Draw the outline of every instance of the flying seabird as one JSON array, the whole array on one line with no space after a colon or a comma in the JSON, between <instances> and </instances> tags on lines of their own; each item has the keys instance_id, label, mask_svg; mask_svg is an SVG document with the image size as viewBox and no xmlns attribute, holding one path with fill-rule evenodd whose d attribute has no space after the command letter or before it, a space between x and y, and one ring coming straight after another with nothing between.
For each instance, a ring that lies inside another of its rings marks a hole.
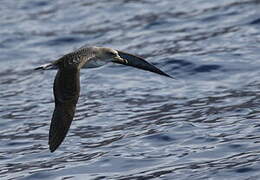
<instances>
[{"instance_id":1,"label":"flying seabird","mask_svg":"<svg viewBox=\"0 0 260 180\"><path fill-rule=\"evenodd\" d=\"M76 105L77 104L80 92L80 68L93 68L102 66L110 62L121 64L129 66L156 73L167 77L172 78L171 76L165 73L151 64L146 61L142 58L128 53L116 50L110 48L100 47L92 46L94 47L83 46L75 51L67 54L58 59L53 62L35 68L35 70L39 70L58 69L54 82L53 90L54 94L55 102L55 108L52 117L49 133L49 142L48 142L50 151L53 152L58 148L63 141L69 129L75 113Z\"/></svg>"}]
</instances>

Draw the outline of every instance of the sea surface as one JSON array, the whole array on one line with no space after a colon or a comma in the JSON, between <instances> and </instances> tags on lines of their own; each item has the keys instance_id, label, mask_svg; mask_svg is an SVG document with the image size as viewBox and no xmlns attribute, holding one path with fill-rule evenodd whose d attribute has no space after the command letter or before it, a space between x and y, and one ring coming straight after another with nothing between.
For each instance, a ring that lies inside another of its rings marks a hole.
<instances>
[{"instance_id":1,"label":"sea surface","mask_svg":"<svg viewBox=\"0 0 260 180\"><path fill-rule=\"evenodd\" d=\"M254 0L114 0L20 0L1 0L0 13L0 180L18 179L27 180L118 180L174 180L260 180L260 0ZM81 93L75 117L69 132L63 144L53 154L48 151L48 134L54 103L52 88L56 71L32 71L35 67L54 60L86 44L109 47L136 54L143 57L175 78L174 80L152 73L120 65L110 65L95 69L85 69L81 71Z\"/></svg>"}]
</instances>

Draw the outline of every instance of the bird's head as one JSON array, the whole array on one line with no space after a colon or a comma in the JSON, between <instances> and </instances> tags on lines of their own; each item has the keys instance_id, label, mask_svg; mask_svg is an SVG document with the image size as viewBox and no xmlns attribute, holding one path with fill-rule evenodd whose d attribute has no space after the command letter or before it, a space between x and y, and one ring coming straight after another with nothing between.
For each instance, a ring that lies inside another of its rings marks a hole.
<instances>
[{"instance_id":1,"label":"bird's head","mask_svg":"<svg viewBox=\"0 0 260 180\"><path fill-rule=\"evenodd\" d=\"M101 60L112 62L116 62L126 64L128 63L126 59L124 59L121 57L119 55L117 51L111 48L107 48L99 47L99 49L96 53L96 57L97 57Z\"/></svg>"}]
</instances>

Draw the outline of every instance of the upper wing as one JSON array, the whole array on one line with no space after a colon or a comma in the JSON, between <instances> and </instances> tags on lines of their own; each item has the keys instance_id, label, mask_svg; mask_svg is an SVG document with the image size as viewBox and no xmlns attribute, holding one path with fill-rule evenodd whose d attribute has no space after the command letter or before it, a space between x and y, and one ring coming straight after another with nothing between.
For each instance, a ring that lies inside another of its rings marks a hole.
<instances>
[{"instance_id":1,"label":"upper wing","mask_svg":"<svg viewBox=\"0 0 260 180\"><path fill-rule=\"evenodd\" d=\"M75 67L70 68L59 68L54 81L54 88L53 88L55 99L55 107L52 118L49 133L49 148L52 153L57 149L64 139L68 131L74 116L77 102L79 97L80 90L80 86L79 69Z\"/></svg>"},{"instance_id":2,"label":"upper wing","mask_svg":"<svg viewBox=\"0 0 260 180\"><path fill-rule=\"evenodd\" d=\"M116 63L127 65L130 66L144 70L152 72L165 76L172 78L174 78L159 69L142 58L131 54L120 51L117 51L120 57L127 60L128 62L129 63L117 62Z\"/></svg>"}]
</instances>

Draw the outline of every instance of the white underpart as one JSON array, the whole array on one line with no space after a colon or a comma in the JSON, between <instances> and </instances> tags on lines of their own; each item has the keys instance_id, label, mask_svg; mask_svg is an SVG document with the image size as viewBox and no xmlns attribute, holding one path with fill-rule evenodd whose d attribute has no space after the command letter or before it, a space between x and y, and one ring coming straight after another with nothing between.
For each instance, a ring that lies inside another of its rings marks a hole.
<instances>
[{"instance_id":1,"label":"white underpart","mask_svg":"<svg viewBox=\"0 0 260 180\"><path fill-rule=\"evenodd\" d=\"M89 61L82 67L85 68L97 68L105 65L110 62L108 61L106 61L97 59L93 59Z\"/></svg>"}]
</instances>

